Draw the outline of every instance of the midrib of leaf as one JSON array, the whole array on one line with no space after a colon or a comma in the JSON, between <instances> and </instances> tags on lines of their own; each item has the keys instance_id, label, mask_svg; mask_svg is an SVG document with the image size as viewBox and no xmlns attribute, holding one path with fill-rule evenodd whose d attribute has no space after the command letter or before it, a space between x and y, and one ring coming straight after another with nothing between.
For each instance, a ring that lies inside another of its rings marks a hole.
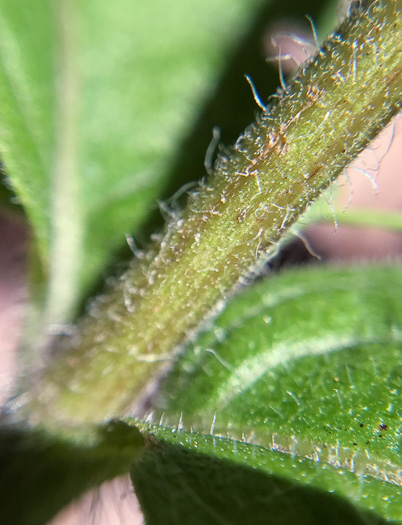
<instances>
[{"instance_id":1,"label":"midrib of leaf","mask_svg":"<svg viewBox=\"0 0 402 525\"><path fill-rule=\"evenodd\" d=\"M56 118L56 138L54 166L52 172L51 207L52 226L50 258L50 271L45 314L46 324L58 323L68 318L75 303L79 286L83 252L83 236L84 214L79 202L80 183L79 178L79 154L77 121L79 116L79 104L80 88L78 64L79 46L79 32L75 1L67 0L58 0L54 9L54 14L59 36L57 61L59 65L59 73L56 86L57 95Z\"/></svg>"},{"instance_id":2,"label":"midrib of leaf","mask_svg":"<svg viewBox=\"0 0 402 525\"><path fill-rule=\"evenodd\" d=\"M318 338L304 339L301 343L294 342L293 344L288 342L275 345L275 349L266 353L261 352L254 356L252 356L240 365L233 369L231 374L227 380L221 385L214 400L218 406L223 407L231 401L234 397L239 396L245 391L249 389L264 375L269 371L273 371L277 366L286 364L290 359L295 360L304 358L302 357L323 355L347 349L351 350L363 344L377 344L395 342L402 342L402 332L397 332L387 337L356 337L349 335L342 335L332 336L325 338Z\"/></svg>"}]
</instances>

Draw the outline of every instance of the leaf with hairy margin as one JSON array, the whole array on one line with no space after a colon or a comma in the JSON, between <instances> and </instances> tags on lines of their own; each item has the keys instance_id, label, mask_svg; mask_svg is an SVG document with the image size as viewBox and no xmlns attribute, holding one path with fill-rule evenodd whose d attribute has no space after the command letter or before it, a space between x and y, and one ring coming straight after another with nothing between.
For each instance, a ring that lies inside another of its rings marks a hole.
<instances>
[{"instance_id":1,"label":"leaf with hairy margin","mask_svg":"<svg viewBox=\"0 0 402 525\"><path fill-rule=\"evenodd\" d=\"M235 298L209 331L200 337L177 362L154 402L148 417L165 425L246 441L266 448L271 453L286 454L288 466L282 473L297 482L306 482L299 459L308 457L315 470L325 469L325 477L307 483L350 499L355 505L379 512L391 520L402 516L401 470L402 380L402 312L400 299L402 288L402 269L396 265L344 268L318 267L286 272L254 286ZM353 490L345 481L351 479Z\"/></svg>"},{"instance_id":2,"label":"leaf with hairy margin","mask_svg":"<svg viewBox=\"0 0 402 525\"><path fill-rule=\"evenodd\" d=\"M144 453L131 467L131 477L144 514L146 525L178 524L242 525L246 523L270 525L319 525L323 523L337 525L380 525L391 522L381 516L387 506L378 496L378 490L374 479L364 480L364 496L380 504L374 513L358 503L362 493L353 473L317 463L305 458L295 457L245 442L191 432L152 425L138 424L149 432ZM346 497L331 493L331 488L341 483ZM390 486L387 494L396 500L398 496L398 487ZM401 521L391 521L395 524ZM296 474L302 479L298 480Z\"/></svg>"}]
</instances>

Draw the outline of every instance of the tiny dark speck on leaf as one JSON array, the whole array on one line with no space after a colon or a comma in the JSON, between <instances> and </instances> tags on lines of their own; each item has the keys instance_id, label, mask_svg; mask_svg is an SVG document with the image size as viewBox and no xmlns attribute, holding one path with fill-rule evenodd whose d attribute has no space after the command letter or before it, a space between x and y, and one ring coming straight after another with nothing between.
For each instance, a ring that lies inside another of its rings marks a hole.
<instances>
[{"instance_id":1,"label":"tiny dark speck on leaf","mask_svg":"<svg viewBox=\"0 0 402 525\"><path fill-rule=\"evenodd\" d=\"M389 427L385 424L381 424L380 426L380 430L387 430L388 428Z\"/></svg>"},{"instance_id":2,"label":"tiny dark speck on leaf","mask_svg":"<svg viewBox=\"0 0 402 525\"><path fill-rule=\"evenodd\" d=\"M360 427L363 428L364 426L364 424L360 423Z\"/></svg>"}]
</instances>

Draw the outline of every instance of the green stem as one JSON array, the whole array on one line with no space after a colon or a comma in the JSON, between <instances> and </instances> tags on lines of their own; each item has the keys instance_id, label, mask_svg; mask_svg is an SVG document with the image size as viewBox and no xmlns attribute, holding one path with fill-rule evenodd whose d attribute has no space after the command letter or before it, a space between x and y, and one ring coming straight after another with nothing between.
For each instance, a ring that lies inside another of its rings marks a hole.
<instances>
[{"instance_id":1,"label":"green stem","mask_svg":"<svg viewBox=\"0 0 402 525\"><path fill-rule=\"evenodd\" d=\"M214 174L191 195L186 210L168 225L158 244L140 261L135 261L125 275L114 285L109 293L97 299L77 329L76 335L66 341L28 394L20 413L30 415L32 420L98 421L121 414L136 399L136 412L141 412L141 401L148 397L147 383L167 368L179 347L219 310L241 280L276 251L280 238L320 194L365 147L398 111L401 102L402 68L400 56L402 0L374 0L366 10L354 12L325 43L319 53L299 73L284 92L280 89L272 98L272 103L238 140L228 156L219 158Z\"/></svg>"}]
</instances>

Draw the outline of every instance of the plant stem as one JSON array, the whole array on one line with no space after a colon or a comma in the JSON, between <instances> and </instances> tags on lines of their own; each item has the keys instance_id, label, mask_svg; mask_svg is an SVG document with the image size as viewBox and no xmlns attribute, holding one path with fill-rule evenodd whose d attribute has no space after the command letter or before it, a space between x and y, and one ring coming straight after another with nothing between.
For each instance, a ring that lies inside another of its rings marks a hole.
<instances>
[{"instance_id":1,"label":"plant stem","mask_svg":"<svg viewBox=\"0 0 402 525\"><path fill-rule=\"evenodd\" d=\"M219 158L213 175L190 196L187 208L167 225L164 233L143 260L135 260L122 278L111 285L111 291L96 300L72 337L65 341L46 364L46 369L28 393L21 397L19 414L29 415L32 421L100 421L123 413L136 398L137 415L149 392L146 387L151 375L155 377L167 368L180 347L209 319L218 311L242 279L276 252L280 238L322 192L365 147L399 110L402 90L401 35L402 0L374 0L366 10L355 10L328 39L314 58L306 64L285 90L278 90L265 110L238 140L228 155Z\"/></svg>"}]
</instances>

